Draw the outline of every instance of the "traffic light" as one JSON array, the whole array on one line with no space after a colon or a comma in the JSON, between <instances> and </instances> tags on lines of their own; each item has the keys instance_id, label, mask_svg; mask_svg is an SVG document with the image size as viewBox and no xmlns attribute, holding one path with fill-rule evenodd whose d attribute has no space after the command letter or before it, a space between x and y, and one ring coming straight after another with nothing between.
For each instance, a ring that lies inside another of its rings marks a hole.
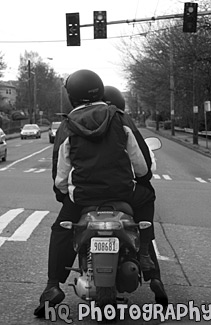
<instances>
[{"instance_id":1,"label":"traffic light","mask_svg":"<svg viewBox=\"0 0 211 325\"><path fill-rule=\"evenodd\" d=\"M185 3L184 8L183 25L183 32L190 33L194 33L196 32L197 24L197 15L198 3L194 3L190 2L189 3Z\"/></svg>"},{"instance_id":2,"label":"traffic light","mask_svg":"<svg viewBox=\"0 0 211 325\"><path fill-rule=\"evenodd\" d=\"M67 13L66 16L66 26L67 42L67 46L80 46L80 28L79 17L79 13Z\"/></svg>"},{"instance_id":3,"label":"traffic light","mask_svg":"<svg viewBox=\"0 0 211 325\"><path fill-rule=\"evenodd\" d=\"M94 39L103 39L107 38L107 24L106 11L94 11Z\"/></svg>"}]
</instances>

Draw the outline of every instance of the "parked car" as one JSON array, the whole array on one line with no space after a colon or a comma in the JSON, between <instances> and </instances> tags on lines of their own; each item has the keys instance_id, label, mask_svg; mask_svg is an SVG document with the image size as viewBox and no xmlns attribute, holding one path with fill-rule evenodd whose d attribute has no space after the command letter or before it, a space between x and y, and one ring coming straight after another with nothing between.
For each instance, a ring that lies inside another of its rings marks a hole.
<instances>
[{"instance_id":1,"label":"parked car","mask_svg":"<svg viewBox=\"0 0 211 325\"><path fill-rule=\"evenodd\" d=\"M21 139L34 138L32 137L37 138L41 138L41 131L38 125L36 124L25 124L21 130L20 134L21 138Z\"/></svg>"},{"instance_id":2,"label":"parked car","mask_svg":"<svg viewBox=\"0 0 211 325\"><path fill-rule=\"evenodd\" d=\"M0 158L2 161L6 161L7 155L7 145L5 139L3 139L3 138L0 134Z\"/></svg>"},{"instance_id":3,"label":"parked car","mask_svg":"<svg viewBox=\"0 0 211 325\"><path fill-rule=\"evenodd\" d=\"M1 136L3 140L6 140L6 135L2 129L0 127L0 138Z\"/></svg>"},{"instance_id":4,"label":"parked car","mask_svg":"<svg viewBox=\"0 0 211 325\"><path fill-rule=\"evenodd\" d=\"M52 123L49 129L49 141L50 143L54 143L54 141L56 134L57 130L59 127L61 123L62 122L52 122Z\"/></svg>"}]
</instances>

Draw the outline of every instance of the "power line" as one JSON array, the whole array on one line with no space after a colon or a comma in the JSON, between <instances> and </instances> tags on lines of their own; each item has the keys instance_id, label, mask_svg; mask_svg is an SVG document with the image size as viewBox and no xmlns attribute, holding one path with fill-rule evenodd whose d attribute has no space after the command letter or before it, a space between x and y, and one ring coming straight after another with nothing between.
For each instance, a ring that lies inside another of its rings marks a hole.
<instances>
[{"instance_id":1,"label":"power line","mask_svg":"<svg viewBox=\"0 0 211 325\"><path fill-rule=\"evenodd\" d=\"M61 42L66 42L66 40L45 40L39 41L41 40L33 41L16 41L10 40L12 41L0 41L0 43L9 44L16 44L27 43L48 43ZM127 35L123 35L107 37L107 39L109 39L124 38L128 37L143 36L141 35L145 36L146 32L144 34L144 32L142 33ZM95 39L91 38L86 38L88 39L81 39L84 41L92 41Z\"/></svg>"}]
</instances>

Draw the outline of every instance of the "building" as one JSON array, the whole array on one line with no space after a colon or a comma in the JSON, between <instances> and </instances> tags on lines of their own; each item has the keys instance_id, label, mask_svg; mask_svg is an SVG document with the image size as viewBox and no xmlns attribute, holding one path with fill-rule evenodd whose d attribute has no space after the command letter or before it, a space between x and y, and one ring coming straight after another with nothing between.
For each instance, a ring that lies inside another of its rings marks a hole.
<instances>
[{"instance_id":1,"label":"building","mask_svg":"<svg viewBox=\"0 0 211 325\"><path fill-rule=\"evenodd\" d=\"M0 80L0 110L5 107L5 108L13 110L14 108L15 110L16 103L16 99L17 95L16 88L11 82L1 82Z\"/></svg>"}]
</instances>

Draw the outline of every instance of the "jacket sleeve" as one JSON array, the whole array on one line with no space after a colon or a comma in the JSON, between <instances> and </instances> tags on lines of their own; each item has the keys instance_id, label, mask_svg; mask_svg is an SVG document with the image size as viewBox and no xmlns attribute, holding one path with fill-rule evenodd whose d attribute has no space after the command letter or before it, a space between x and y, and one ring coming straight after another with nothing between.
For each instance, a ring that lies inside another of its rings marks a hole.
<instances>
[{"instance_id":1,"label":"jacket sleeve","mask_svg":"<svg viewBox=\"0 0 211 325\"><path fill-rule=\"evenodd\" d=\"M147 163L148 171L145 175L141 177L137 177L137 181L144 185L148 185L148 184L152 177L152 169L151 171L152 163L151 155L149 149L149 148L146 143L140 132L133 121L127 113L123 113L125 114L122 117L122 119L123 125L127 126L131 129L133 134L135 137L139 147L142 152L146 162Z\"/></svg>"},{"instance_id":2,"label":"jacket sleeve","mask_svg":"<svg viewBox=\"0 0 211 325\"><path fill-rule=\"evenodd\" d=\"M66 195L61 192L56 186L55 184L55 180L57 175L57 168L59 152L59 149L61 145L69 135L68 124L68 120L66 119L62 121L62 122L56 133L56 136L54 142L52 160L52 170L53 186L53 190L56 196L57 201L62 202L63 202L64 198Z\"/></svg>"},{"instance_id":3,"label":"jacket sleeve","mask_svg":"<svg viewBox=\"0 0 211 325\"><path fill-rule=\"evenodd\" d=\"M66 119L64 120L63 120L58 129L56 133L55 139L54 142L53 150L52 165L52 177L55 182L57 171L58 154L60 146L65 140L69 135L68 124L68 120Z\"/></svg>"},{"instance_id":4,"label":"jacket sleeve","mask_svg":"<svg viewBox=\"0 0 211 325\"><path fill-rule=\"evenodd\" d=\"M68 180L69 174L71 170L72 166L71 164L69 152L70 152L70 144L69 137L66 138L66 139L60 146L58 154L57 170L57 174L55 180L55 187L63 194L67 194L68 192Z\"/></svg>"},{"instance_id":5,"label":"jacket sleeve","mask_svg":"<svg viewBox=\"0 0 211 325\"><path fill-rule=\"evenodd\" d=\"M125 133L127 134L127 150L134 172L135 176L138 177L142 177L147 174L148 170L147 164L144 157L142 152L131 129L127 126L124 126Z\"/></svg>"}]
</instances>

